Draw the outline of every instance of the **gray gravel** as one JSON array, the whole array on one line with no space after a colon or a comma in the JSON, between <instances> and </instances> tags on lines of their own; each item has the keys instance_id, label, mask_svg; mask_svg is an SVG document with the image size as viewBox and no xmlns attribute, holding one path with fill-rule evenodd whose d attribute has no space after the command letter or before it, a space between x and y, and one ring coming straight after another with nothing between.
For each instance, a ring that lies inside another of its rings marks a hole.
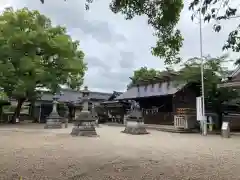
<instances>
[{"instance_id":1,"label":"gray gravel","mask_svg":"<svg viewBox=\"0 0 240 180\"><path fill-rule=\"evenodd\" d=\"M43 125L34 125L37 127L26 128L8 127L0 128L0 179L5 180L12 180L19 179L21 175L23 180L126 180L204 180L240 180L240 136L234 136L230 139L224 139L215 135L204 137L197 134L174 134L156 131L148 131L152 134L132 136L119 132L124 129L121 127L105 127L97 128L97 132L101 136L97 138L77 137L70 137L71 128L56 130L46 130L42 129Z\"/></svg>"}]
</instances>

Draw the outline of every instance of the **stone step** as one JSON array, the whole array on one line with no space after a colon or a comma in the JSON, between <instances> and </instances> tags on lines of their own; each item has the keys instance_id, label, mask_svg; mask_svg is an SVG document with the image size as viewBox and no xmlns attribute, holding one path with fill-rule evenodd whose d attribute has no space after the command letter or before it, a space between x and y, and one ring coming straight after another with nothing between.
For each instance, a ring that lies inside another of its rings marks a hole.
<instances>
[{"instance_id":1,"label":"stone step","mask_svg":"<svg viewBox=\"0 0 240 180\"><path fill-rule=\"evenodd\" d=\"M179 129L174 128L174 126L160 125L151 125L145 124L145 128L148 129L156 130L165 132L180 133L199 133L195 130L191 130ZM125 127L125 125L124 124L114 123L104 123L109 126Z\"/></svg>"}]
</instances>

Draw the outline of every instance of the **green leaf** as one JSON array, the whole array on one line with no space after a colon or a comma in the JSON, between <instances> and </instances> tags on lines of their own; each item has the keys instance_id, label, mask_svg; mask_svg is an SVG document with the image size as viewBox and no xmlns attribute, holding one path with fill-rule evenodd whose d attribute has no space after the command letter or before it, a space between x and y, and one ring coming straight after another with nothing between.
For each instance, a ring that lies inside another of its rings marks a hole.
<instances>
[{"instance_id":1,"label":"green leaf","mask_svg":"<svg viewBox=\"0 0 240 180\"><path fill-rule=\"evenodd\" d=\"M37 11L31 11L25 8L14 11L13 8L7 8L0 16L0 22L2 22L0 28L0 80L1 86L6 94L14 97L17 99L33 99L37 97L36 87L44 87L53 92L58 91L61 85L67 84L71 87L80 86L83 84L83 78L85 74L86 66L83 60L84 58L84 54L80 49L79 42L73 41L70 36L66 32L66 28L59 26L54 27L49 19Z\"/></svg>"}]
</instances>

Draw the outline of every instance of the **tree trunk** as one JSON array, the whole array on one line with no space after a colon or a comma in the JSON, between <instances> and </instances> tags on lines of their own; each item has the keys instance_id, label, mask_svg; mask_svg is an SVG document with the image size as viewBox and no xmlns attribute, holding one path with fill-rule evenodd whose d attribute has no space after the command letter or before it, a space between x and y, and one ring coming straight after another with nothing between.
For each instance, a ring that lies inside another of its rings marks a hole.
<instances>
[{"instance_id":1,"label":"tree trunk","mask_svg":"<svg viewBox=\"0 0 240 180\"><path fill-rule=\"evenodd\" d=\"M0 121L4 120L2 118L3 110L3 106L0 106Z\"/></svg>"},{"instance_id":2,"label":"tree trunk","mask_svg":"<svg viewBox=\"0 0 240 180\"><path fill-rule=\"evenodd\" d=\"M16 119L20 117L20 112L23 104L25 100L25 98L21 98L17 100L17 106L15 110L12 118L11 123L16 123Z\"/></svg>"},{"instance_id":3,"label":"tree trunk","mask_svg":"<svg viewBox=\"0 0 240 180\"><path fill-rule=\"evenodd\" d=\"M221 129L223 118L223 109L222 105L223 107L222 102L218 102L215 106L215 111L218 116L218 125L220 125L216 128L219 130Z\"/></svg>"},{"instance_id":4,"label":"tree trunk","mask_svg":"<svg viewBox=\"0 0 240 180\"><path fill-rule=\"evenodd\" d=\"M74 113L74 107L70 106L67 108L69 108L68 111L69 109L68 116L68 122L72 123L71 122L73 121Z\"/></svg>"}]
</instances>

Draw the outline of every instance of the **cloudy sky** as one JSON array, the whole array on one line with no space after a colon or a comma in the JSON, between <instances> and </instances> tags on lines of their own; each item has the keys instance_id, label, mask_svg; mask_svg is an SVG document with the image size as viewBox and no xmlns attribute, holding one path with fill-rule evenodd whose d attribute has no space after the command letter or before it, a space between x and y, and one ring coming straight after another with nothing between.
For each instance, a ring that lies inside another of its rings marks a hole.
<instances>
[{"instance_id":1,"label":"cloudy sky","mask_svg":"<svg viewBox=\"0 0 240 180\"><path fill-rule=\"evenodd\" d=\"M43 6L39 0L0 0L0 7L12 6L16 8L28 7L30 9L36 9L51 18L53 24L60 24L66 26L69 32L74 39L80 40L80 45L86 56L85 60L88 64L88 71L85 78L85 84L89 86L89 89L94 91L111 92L114 90L119 91L124 91L134 70L142 66L146 66L152 68L163 69L164 65L162 60L151 55L151 48L155 43L155 39L152 35L152 30L147 24L145 17L137 17L130 21L126 21L121 14L115 15L108 8L109 0L97 0L91 5L90 10L86 12L84 4L85 0L68 0L65 2L62 0L45 0L46 2ZM199 56L199 23L190 21L191 12L189 12L187 7L189 1L186 0L185 6L182 12L180 21L178 26L182 32L184 39L184 44L180 54L185 59L195 56ZM221 47L226 39L229 31L236 26L236 22L232 21L225 24L222 32L218 33L212 32L212 24L204 24L203 29L203 47L204 55L208 55L217 56L222 55ZM236 57L236 54L231 54L231 56Z\"/></svg>"}]
</instances>

